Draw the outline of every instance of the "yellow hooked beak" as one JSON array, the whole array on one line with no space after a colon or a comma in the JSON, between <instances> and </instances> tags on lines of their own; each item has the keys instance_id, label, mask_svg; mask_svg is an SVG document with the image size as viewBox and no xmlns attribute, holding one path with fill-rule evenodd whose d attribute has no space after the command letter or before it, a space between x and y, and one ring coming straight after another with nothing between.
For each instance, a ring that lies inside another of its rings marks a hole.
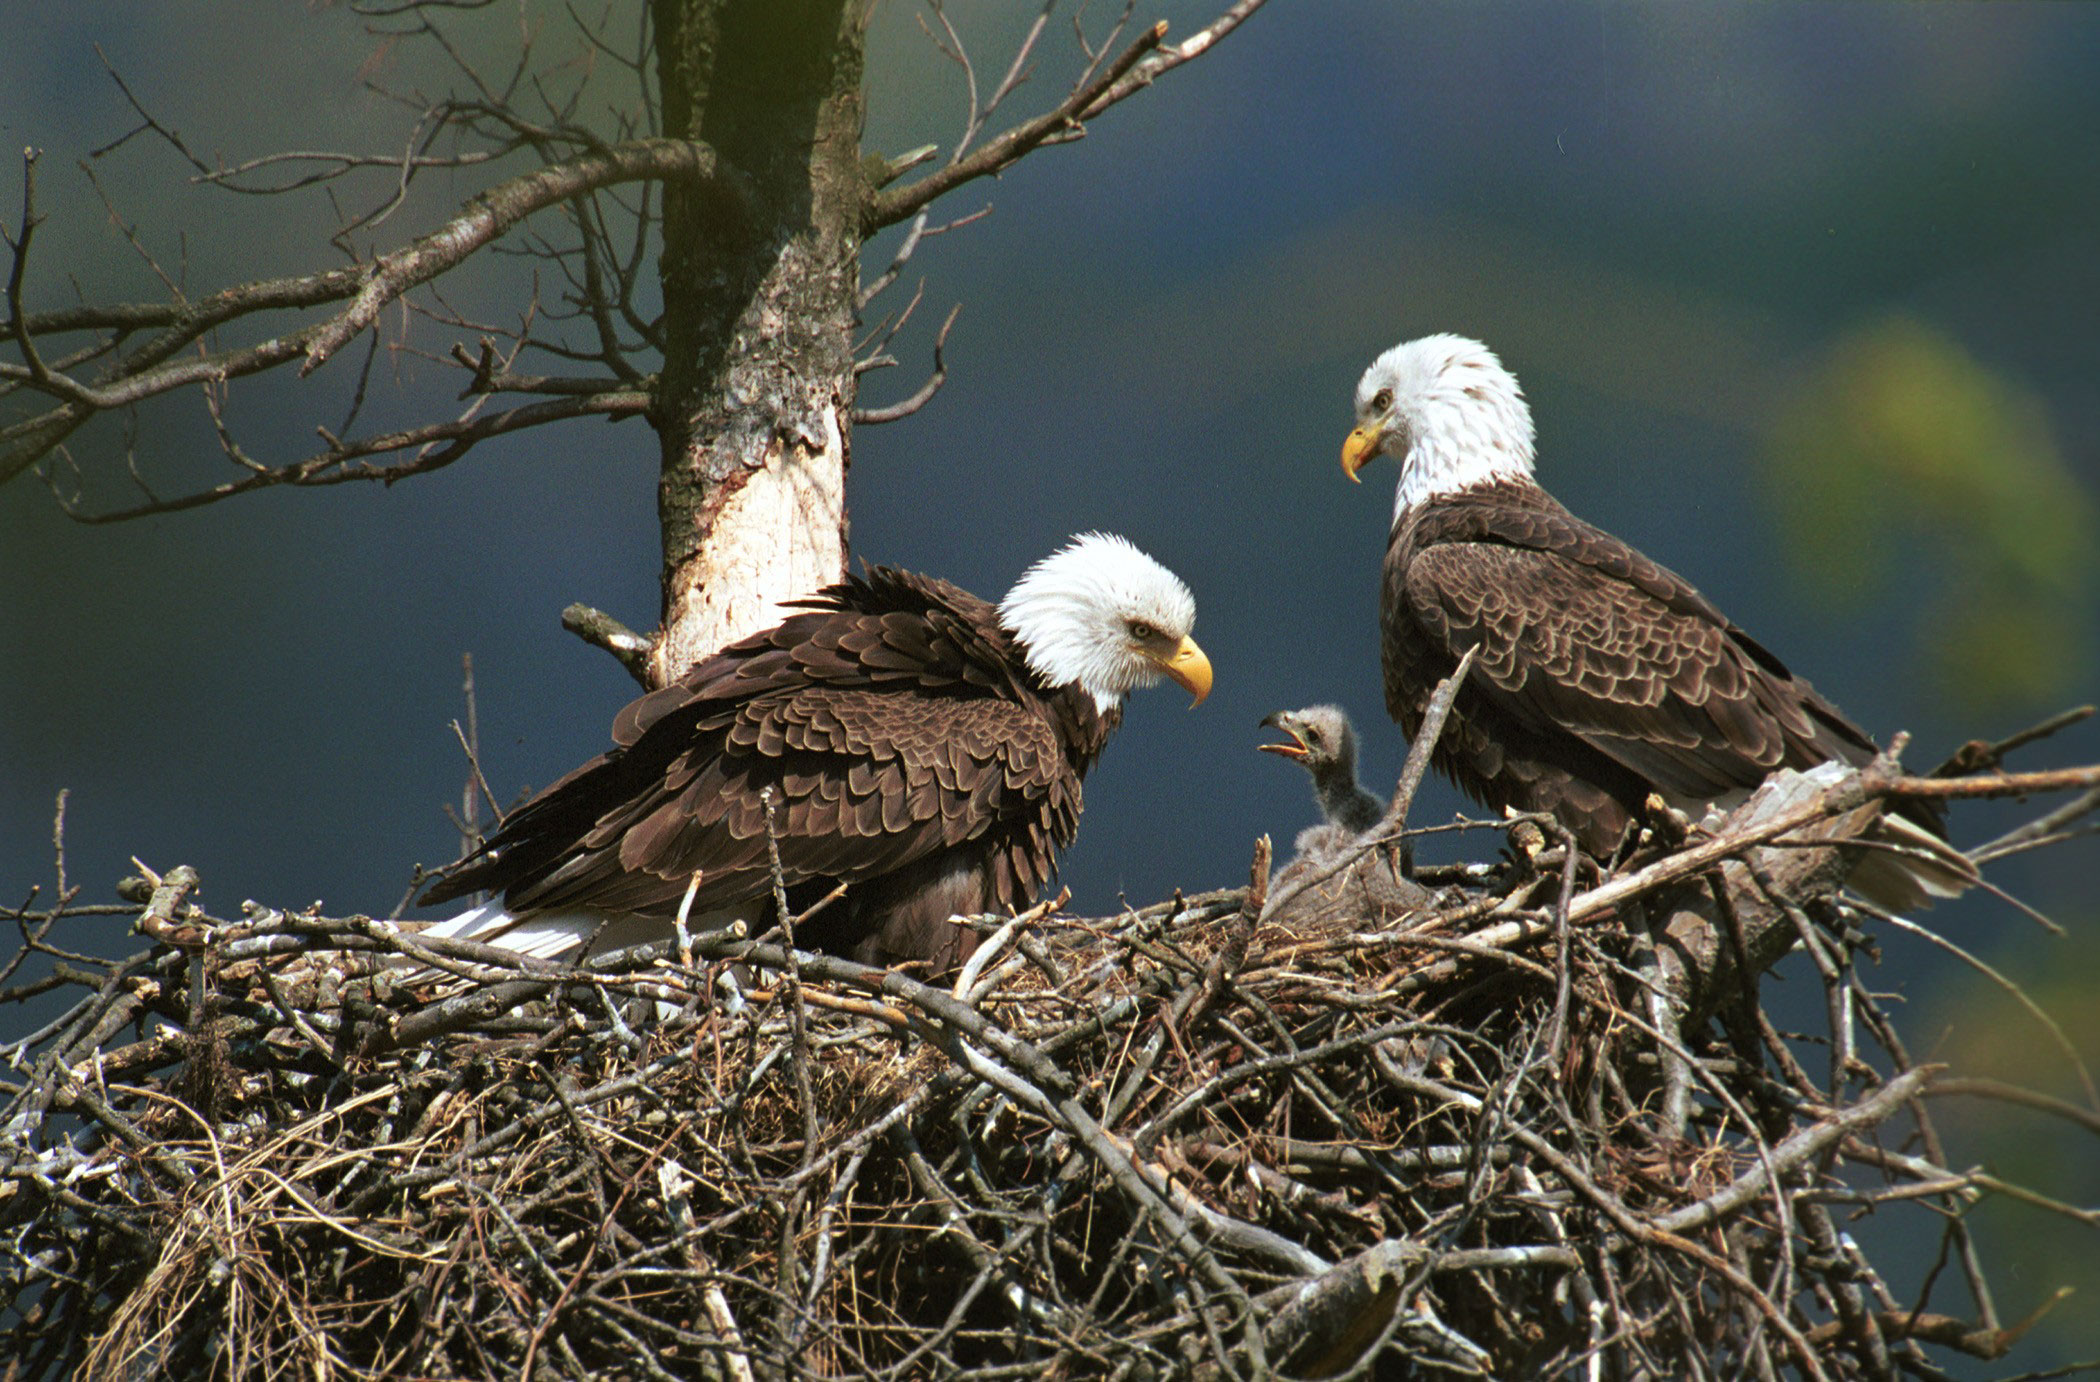
<instances>
[{"instance_id":1,"label":"yellow hooked beak","mask_svg":"<svg viewBox=\"0 0 2100 1382\"><path fill-rule=\"evenodd\" d=\"M1352 430L1344 442L1341 452L1341 461L1344 472L1351 481L1360 483L1359 470L1377 455L1385 436L1385 431L1375 423L1365 423Z\"/></svg>"},{"instance_id":2,"label":"yellow hooked beak","mask_svg":"<svg viewBox=\"0 0 2100 1382\"><path fill-rule=\"evenodd\" d=\"M1183 637L1170 656L1161 661L1160 665L1167 676L1193 696L1191 708L1201 704L1207 697L1212 687L1212 669L1209 659L1191 637Z\"/></svg>"}]
</instances>

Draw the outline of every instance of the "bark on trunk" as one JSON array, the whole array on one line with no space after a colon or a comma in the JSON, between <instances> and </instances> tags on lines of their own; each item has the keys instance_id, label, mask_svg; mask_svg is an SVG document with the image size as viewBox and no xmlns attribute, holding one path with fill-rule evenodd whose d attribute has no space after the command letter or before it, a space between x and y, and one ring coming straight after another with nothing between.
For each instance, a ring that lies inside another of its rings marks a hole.
<instances>
[{"instance_id":1,"label":"bark on trunk","mask_svg":"<svg viewBox=\"0 0 2100 1382\"><path fill-rule=\"evenodd\" d=\"M665 133L703 140L752 181L758 209L746 218L675 187L666 188L663 261L665 361L657 426L662 446L659 510L664 555L662 629L651 663L651 682L662 686L706 653L778 620L780 604L842 577L846 558L845 472L850 456L847 418L853 396L852 341L858 290L862 44L857 5L845 0L654 0Z\"/></svg>"}]
</instances>

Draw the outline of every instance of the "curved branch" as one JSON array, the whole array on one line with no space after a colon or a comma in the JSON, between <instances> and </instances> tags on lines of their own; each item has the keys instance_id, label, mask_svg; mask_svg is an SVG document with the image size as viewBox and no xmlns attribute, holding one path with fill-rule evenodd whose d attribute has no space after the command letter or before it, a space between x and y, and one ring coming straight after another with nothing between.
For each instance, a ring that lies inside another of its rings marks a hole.
<instances>
[{"instance_id":1,"label":"curved branch","mask_svg":"<svg viewBox=\"0 0 2100 1382\"><path fill-rule=\"evenodd\" d=\"M257 489L283 485L318 486L360 481L388 483L451 465L484 439L556 421L585 416L625 417L645 414L654 402L650 392L624 390L582 397L563 397L488 414L423 425L348 442L331 439L328 449L310 458L283 466L255 468L239 479L179 497L99 513L83 512L61 495L58 501L69 517L86 524L103 524L201 507ZM415 458L390 465L363 464L363 457L421 448Z\"/></svg>"},{"instance_id":2,"label":"curved branch","mask_svg":"<svg viewBox=\"0 0 2100 1382\"><path fill-rule=\"evenodd\" d=\"M477 196L460 215L441 228L376 261L350 307L305 336L303 378L374 321L388 303L413 287L450 269L533 213L606 186L638 180L675 180L692 182L717 191L742 210L752 198L742 175L719 160L712 148L698 141L651 137L617 145L513 178Z\"/></svg>"},{"instance_id":3,"label":"curved branch","mask_svg":"<svg viewBox=\"0 0 2100 1382\"><path fill-rule=\"evenodd\" d=\"M3 326L8 335L44 336L81 331L129 332L157 326L165 329L114 364L103 377L114 382L82 401L75 401L0 429L0 484L32 464L102 406L122 406L191 381L151 375L147 372L222 324L259 312L305 308L343 299L356 290L362 275L357 268L342 268L299 277L262 280L229 288L197 301L85 306L31 314ZM31 383L31 372L0 363L0 379L16 379L11 388ZM113 384L148 379L153 386L125 398Z\"/></svg>"},{"instance_id":4,"label":"curved branch","mask_svg":"<svg viewBox=\"0 0 2100 1382\"><path fill-rule=\"evenodd\" d=\"M303 356L302 377L371 325L385 305L463 262L533 213L604 187L631 181L698 181L741 211L751 197L745 178L699 141L651 138L616 145L509 179L478 195L448 224L367 266L239 285L197 302L84 308L30 315L11 310L7 330L18 337L54 332L163 326L164 330L108 370L97 384L87 384L45 367L31 355L23 365L0 362L0 379L62 399L61 406L0 429L0 484L28 469L98 412L126 407L192 383L213 383L261 372ZM323 322L244 347L174 359L170 358L218 326L264 311L313 306L348 297L353 301ZM255 486L252 478L194 496L175 506L189 507ZM284 472L345 459L333 454L278 471L270 483L315 483ZM410 440L368 448L357 455L421 444ZM21 274L27 245L16 245L14 272ZM110 517L165 510L153 506ZM437 433L423 440L451 439Z\"/></svg>"},{"instance_id":5,"label":"curved branch","mask_svg":"<svg viewBox=\"0 0 2100 1382\"><path fill-rule=\"evenodd\" d=\"M945 382L947 373L944 357L945 342L960 309L959 304L952 309L936 337L933 350L934 359L932 372L917 391L899 402L877 408L854 407L850 412L850 420L857 425L877 425L910 417L928 404Z\"/></svg>"}]
</instances>

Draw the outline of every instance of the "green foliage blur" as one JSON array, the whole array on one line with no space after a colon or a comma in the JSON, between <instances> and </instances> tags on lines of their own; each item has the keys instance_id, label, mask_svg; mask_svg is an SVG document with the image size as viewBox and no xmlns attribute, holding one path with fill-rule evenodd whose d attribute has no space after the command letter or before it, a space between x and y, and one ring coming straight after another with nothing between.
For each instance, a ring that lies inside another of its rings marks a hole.
<instances>
[{"instance_id":1,"label":"green foliage blur","mask_svg":"<svg viewBox=\"0 0 2100 1382\"><path fill-rule=\"evenodd\" d=\"M1781 532L1801 588L1835 618L1854 617L1900 584L1910 590L1921 679L1954 710L1980 713L2054 705L2083 685L2091 673L2096 570L2100 570L2100 507L2061 454L2041 398L2020 380L1983 364L1946 333L1912 315L1885 315L1837 337L1771 431L1767 472L1783 517Z\"/></svg>"}]
</instances>

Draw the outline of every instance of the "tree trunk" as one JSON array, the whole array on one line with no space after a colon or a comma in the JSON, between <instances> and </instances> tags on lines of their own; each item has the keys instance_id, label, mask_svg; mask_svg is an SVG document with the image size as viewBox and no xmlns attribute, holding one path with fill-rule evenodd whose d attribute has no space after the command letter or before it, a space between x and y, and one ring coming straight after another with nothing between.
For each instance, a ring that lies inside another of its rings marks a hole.
<instances>
[{"instance_id":1,"label":"tree trunk","mask_svg":"<svg viewBox=\"0 0 2100 1382\"><path fill-rule=\"evenodd\" d=\"M651 683L660 686L715 649L778 620L781 603L841 578L845 569L847 520L844 499L858 289L863 42L856 5L846 0L653 0L665 134L705 141L752 181L757 211L746 218L676 186L666 189L662 267L665 356L657 426L662 448L659 506L663 552L662 630L651 660Z\"/></svg>"}]
</instances>

